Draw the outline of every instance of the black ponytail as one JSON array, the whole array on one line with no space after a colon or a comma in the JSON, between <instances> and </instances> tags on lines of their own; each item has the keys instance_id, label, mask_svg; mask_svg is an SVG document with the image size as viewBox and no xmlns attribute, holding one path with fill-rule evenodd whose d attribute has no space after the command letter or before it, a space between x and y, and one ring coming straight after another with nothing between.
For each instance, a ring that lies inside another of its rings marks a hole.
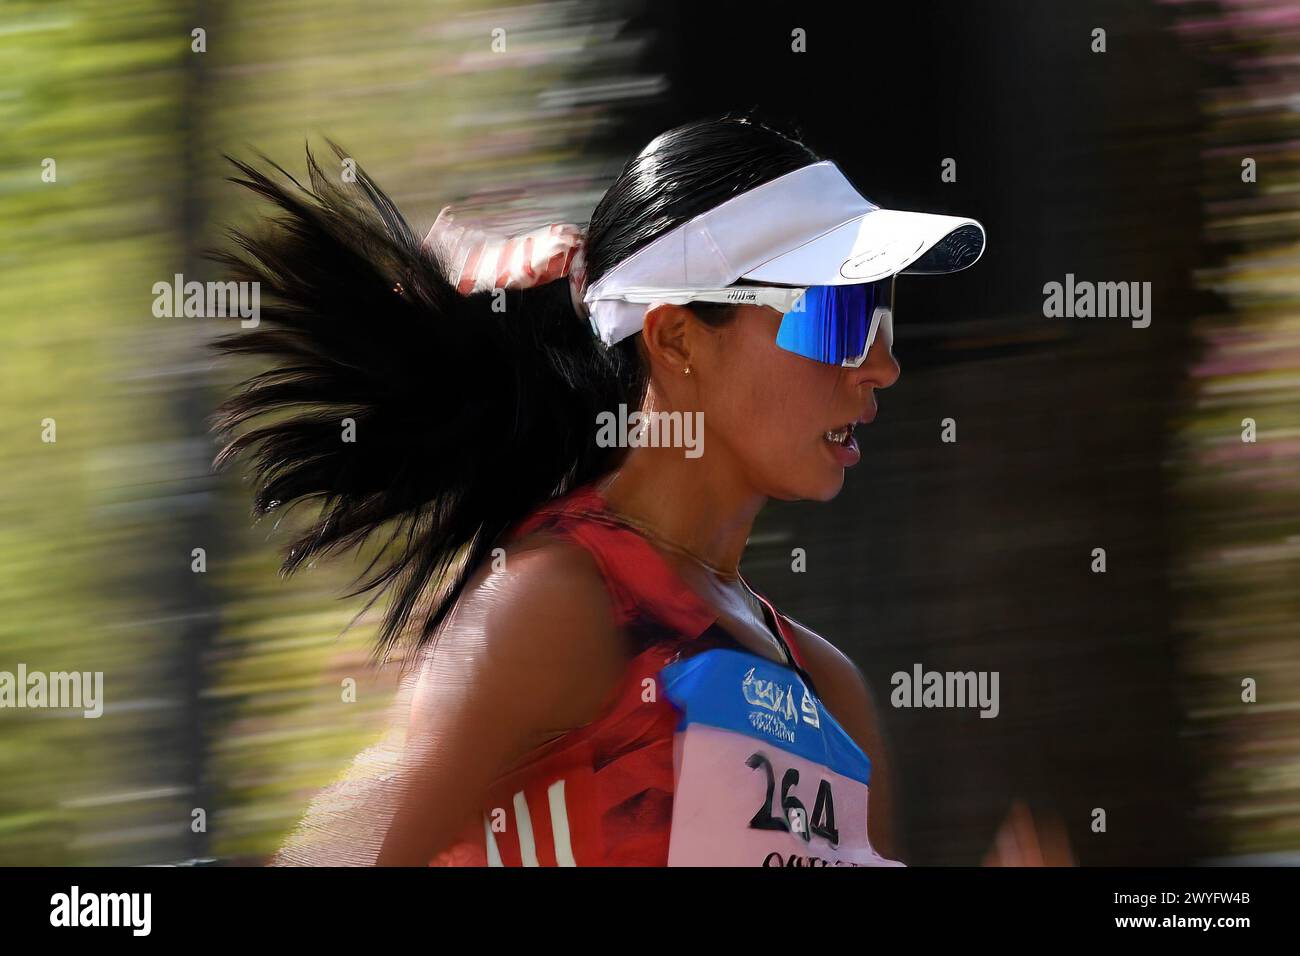
<instances>
[{"instance_id":1,"label":"black ponytail","mask_svg":"<svg viewBox=\"0 0 1300 956\"><path fill-rule=\"evenodd\" d=\"M355 183L334 182L307 151L308 186L268 160L269 173L232 158L243 177L231 179L276 205L279 214L256 233L232 232L235 251L214 254L238 280L260 282L261 323L215 342L221 352L270 358L272 367L250 378L217 410L213 426L224 442L216 465L244 458L253 474L255 516L305 503L320 506L309 527L291 543L281 569L288 574L313 559L372 543L381 548L351 594L370 594L367 608L386 592L392 594L379 634L379 654L386 657L408 629L419 645L431 640L475 570L513 524L539 505L616 467L620 450L597 447L595 421L602 410L640 407L648 380L635 336L607 349L573 310L567 279L524 290L494 292L460 295L388 197L358 168ZM805 146L746 118L726 117L666 132L629 163L593 213L586 255L590 282L659 234L751 186L817 160ZM346 419L354 422L354 441L343 440Z\"/></svg>"},{"instance_id":2,"label":"black ponytail","mask_svg":"<svg viewBox=\"0 0 1300 956\"><path fill-rule=\"evenodd\" d=\"M567 280L504 293L504 310L494 311L492 292L460 296L387 196L359 169L355 185L332 182L308 151L309 187L272 164L279 177L232 159L245 178L233 180L278 205L281 215L260 234L232 233L239 252L217 254L237 279L261 283L260 327L225 337L214 344L221 352L272 357L274 366L250 379L218 409L213 426L226 441L216 464L247 457L255 486L253 511L258 516L306 502L320 504L319 516L289 547L282 569L287 574L321 555L351 549L379 534L383 548L352 593L394 594L380 631L380 651L386 653L413 622L421 644L435 632L464 586L469 571L488 555L503 531L537 505L605 471L608 452L595 446L593 424L600 409L640 400L644 376L623 350L603 349L571 305ZM441 585L419 623L410 620L431 585ZM343 441L345 418L354 421L355 441Z\"/></svg>"}]
</instances>

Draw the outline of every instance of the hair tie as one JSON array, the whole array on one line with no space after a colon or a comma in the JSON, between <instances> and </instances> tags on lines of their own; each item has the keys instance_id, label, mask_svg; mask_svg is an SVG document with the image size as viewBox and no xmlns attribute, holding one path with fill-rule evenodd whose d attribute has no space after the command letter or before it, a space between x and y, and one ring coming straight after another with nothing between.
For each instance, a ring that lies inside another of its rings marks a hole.
<instances>
[{"instance_id":1,"label":"hair tie","mask_svg":"<svg viewBox=\"0 0 1300 956\"><path fill-rule=\"evenodd\" d=\"M461 295L504 288L521 289L546 284L568 276L575 309L585 318L586 310L581 298L585 288L585 238L581 227L570 223L554 223L511 237L494 236L476 227L460 225L448 205L442 209L422 244L438 259L450 281Z\"/></svg>"}]
</instances>

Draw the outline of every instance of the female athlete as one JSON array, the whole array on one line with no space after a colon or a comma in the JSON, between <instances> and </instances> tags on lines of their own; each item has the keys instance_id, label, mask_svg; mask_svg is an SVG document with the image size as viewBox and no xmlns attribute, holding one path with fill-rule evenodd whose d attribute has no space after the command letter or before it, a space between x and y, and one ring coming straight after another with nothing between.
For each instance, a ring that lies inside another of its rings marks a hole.
<instances>
[{"instance_id":1,"label":"female athlete","mask_svg":"<svg viewBox=\"0 0 1300 956\"><path fill-rule=\"evenodd\" d=\"M749 118L724 116L662 133L628 163L597 205L586 229L554 225L500 245L461 227L446 210L422 242L369 177L338 183L309 156L310 188L240 165L244 183L280 207L280 218L224 258L239 278L262 283L262 325L219 343L225 350L274 360L221 407L217 425L228 440L218 461L248 458L256 480L256 513L313 501L320 513L288 552L285 569L380 538L383 543L360 590L391 596L379 637L381 654L408 647L410 669L393 734L317 801L276 862L406 865L896 865L890 765L872 697L855 665L828 641L778 612L738 570L753 521L767 499L830 501L861 454L854 435L877 415L876 394L900 376L891 348L895 275L959 271L981 256L985 232L974 220L882 209L862 197L837 167L792 138Z\"/></svg>"}]
</instances>

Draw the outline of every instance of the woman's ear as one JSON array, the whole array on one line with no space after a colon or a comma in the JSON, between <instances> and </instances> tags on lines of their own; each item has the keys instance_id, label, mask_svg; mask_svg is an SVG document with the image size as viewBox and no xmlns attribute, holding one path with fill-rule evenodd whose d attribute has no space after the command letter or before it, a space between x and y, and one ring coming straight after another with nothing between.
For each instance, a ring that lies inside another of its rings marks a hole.
<instances>
[{"instance_id":1,"label":"woman's ear","mask_svg":"<svg viewBox=\"0 0 1300 956\"><path fill-rule=\"evenodd\" d=\"M691 340L695 318L690 309L677 305L662 304L647 311L642 330L644 344L651 367L659 367L671 373L678 373L691 366L692 354Z\"/></svg>"}]
</instances>

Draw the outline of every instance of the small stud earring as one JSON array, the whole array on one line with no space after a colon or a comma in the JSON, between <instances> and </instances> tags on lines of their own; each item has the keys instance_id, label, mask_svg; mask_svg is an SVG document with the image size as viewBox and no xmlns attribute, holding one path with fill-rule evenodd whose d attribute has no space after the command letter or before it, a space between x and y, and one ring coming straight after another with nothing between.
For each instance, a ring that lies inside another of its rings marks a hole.
<instances>
[{"instance_id":1,"label":"small stud earring","mask_svg":"<svg viewBox=\"0 0 1300 956\"><path fill-rule=\"evenodd\" d=\"M690 366L688 366L683 369L683 374L688 376L691 374L691 370Z\"/></svg>"}]
</instances>

